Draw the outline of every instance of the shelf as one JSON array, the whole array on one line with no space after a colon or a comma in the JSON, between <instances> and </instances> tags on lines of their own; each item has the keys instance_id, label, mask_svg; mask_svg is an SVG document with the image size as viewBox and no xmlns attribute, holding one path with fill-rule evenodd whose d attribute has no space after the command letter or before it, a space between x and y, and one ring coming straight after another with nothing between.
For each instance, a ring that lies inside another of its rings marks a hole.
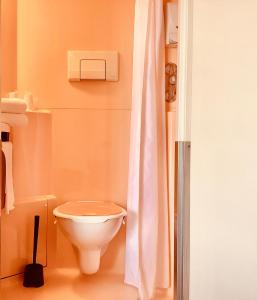
<instances>
[{"instance_id":1,"label":"shelf","mask_svg":"<svg viewBox=\"0 0 257 300\"><path fill-rule=\"evenodd\" d=\"M51 111L46 109L36 109L34 110L26 110L26 113L43 114L51 114Z\"/></svg>"}]
</instances>

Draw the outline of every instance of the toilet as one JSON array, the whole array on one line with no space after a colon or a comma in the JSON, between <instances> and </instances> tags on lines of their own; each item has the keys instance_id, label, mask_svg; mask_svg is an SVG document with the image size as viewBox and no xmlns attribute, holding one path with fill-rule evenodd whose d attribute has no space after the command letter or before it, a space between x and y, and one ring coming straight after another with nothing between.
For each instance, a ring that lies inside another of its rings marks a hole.
<instances>
[{"instance_id":1,"label":"toilet","mask_svg":"<svg viewBox=\"0 0 257 300\"><path fill-rule=\"evenodd\" d=\"M77 249L79 254L79 260L81 272L85 274L94 274L99 270L101 257L107 249L108 245L118 232L127 214L125 209L111 202L99 201L76 201L65 203L55 208L53 213L61 230L64 234Z\"/></svg>"}]
</instances>

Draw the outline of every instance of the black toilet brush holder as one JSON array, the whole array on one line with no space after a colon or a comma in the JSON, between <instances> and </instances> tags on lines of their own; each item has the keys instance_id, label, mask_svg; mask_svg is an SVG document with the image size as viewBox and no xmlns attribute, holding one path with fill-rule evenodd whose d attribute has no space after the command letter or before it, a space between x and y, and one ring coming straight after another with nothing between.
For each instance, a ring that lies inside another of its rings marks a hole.
<instances>
[{"instance_id":1,"label":"black toilet brush holder","mask_svg":"<svg viewBox=\"0 0 257 300\"><path fill-rule=\"evenodd\" d=\"M24 287L40 287L44 285L43 266L43 265L36 263L37 253L38 236L39 222L40 217L39 216L35 216L34 223L34 232L33 253L33 263L26 266L25 269L23 284Z\"/></svg>"}]
</instances>

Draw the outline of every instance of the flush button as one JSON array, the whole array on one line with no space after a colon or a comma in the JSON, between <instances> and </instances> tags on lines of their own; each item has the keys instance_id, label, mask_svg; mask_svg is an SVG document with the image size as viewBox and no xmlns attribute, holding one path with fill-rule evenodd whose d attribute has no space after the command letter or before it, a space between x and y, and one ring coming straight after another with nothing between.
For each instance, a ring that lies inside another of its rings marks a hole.
<instances>
[{"instance_id":1,"label":"flush button","mask_svg":"<svg viewBox=\"0 0 257 300\"><path fill-rule=\"evenodd\" d=\"M82 61L81 59L80 70L80 79L84 79L101 80L106 80L106 62L105 60L95 59L83 59Z\"/></svg>"}]
</instances>

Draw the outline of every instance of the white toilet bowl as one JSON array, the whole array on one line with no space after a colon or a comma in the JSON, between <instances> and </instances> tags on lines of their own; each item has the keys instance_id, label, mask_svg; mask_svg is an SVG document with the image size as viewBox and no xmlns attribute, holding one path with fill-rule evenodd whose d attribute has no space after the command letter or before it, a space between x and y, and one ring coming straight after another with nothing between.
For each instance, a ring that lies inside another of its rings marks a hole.
<instances>
[{"instance_id":1,"label":"white toilet bowl","mask_svg":"<svg viewBox=\"0 0 257 300\"><path fill-rule=\"evenodd\" d=\"M56 207L53 212L62 231L71 242L78 250L79 254L80 268L82 273L89 274L94 274L99 270L101 254L102 256L107 248L109 243L117 233L120 228L126 213L125 209L111 202L89 201L77 201L75 202L69 202Z\"/></svg>"}]
</instances>

